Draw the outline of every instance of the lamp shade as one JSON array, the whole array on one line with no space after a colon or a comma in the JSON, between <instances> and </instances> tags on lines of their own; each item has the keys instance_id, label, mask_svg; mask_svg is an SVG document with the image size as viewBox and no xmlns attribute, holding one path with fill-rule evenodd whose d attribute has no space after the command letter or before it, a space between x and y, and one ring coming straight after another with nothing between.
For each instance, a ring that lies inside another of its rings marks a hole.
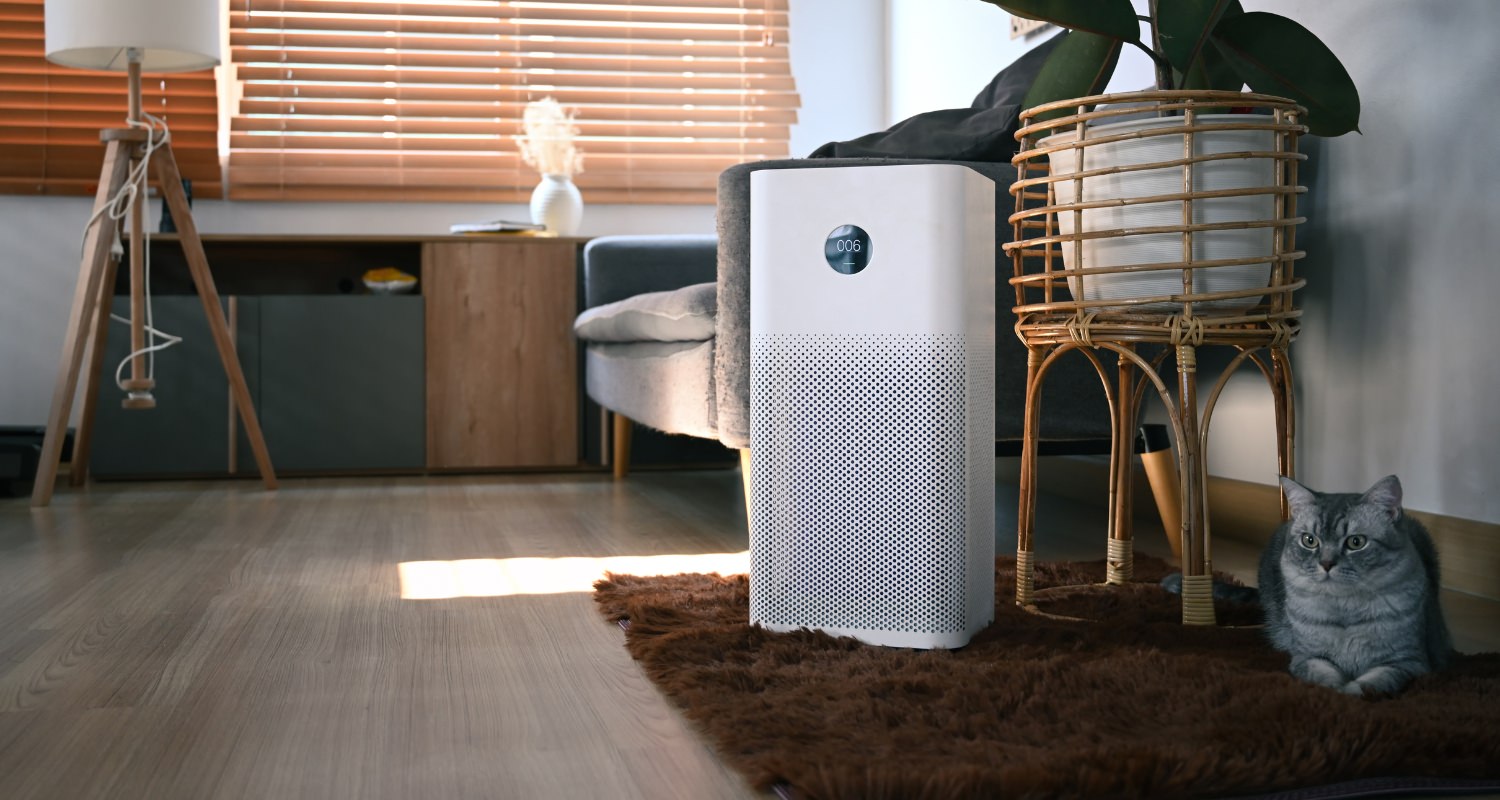
<instances>
[{"instance_id":1,"label":"lamp shade","mask_svg":"<svg viewBox=\"0 0 1500 800\"><path fill-rule=\"evenodd\" d=\"M125 71L128 67L127 47L142 50L142 70L146 72L175 72L201 69L218 65L221 47L220 6L219 0L45 0L45 47L47 60L76 68Z\"/></svg>"}]
</instances>

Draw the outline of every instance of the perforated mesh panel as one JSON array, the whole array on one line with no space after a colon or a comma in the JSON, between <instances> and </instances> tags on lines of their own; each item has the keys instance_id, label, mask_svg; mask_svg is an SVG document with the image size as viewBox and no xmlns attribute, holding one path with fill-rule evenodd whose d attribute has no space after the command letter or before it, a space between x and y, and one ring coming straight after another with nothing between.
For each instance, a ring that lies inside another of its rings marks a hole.
<instances>
[{"instance_id":1,"label":"perforated mesh panel","mask_svg":"<svg viewBox=\"0 0 1500 800\"><path fill-rule=\"evenodd\" d=\"M992 371L985 383L969 379L994 358L989 348L966 348L964 337L955 335L752 335L752 405L751 620L765 624L941 633L968 629L966 581L970 573L969 518L978 493L990 498L991 478L974 475L973 458L993 459L993 436L979 448L967 434L968 426L993 419Z\"/></svg>"},{"instance_id":2,"label":"perforated mesh panel","mask_svg":"<svg viewBox=\"0 0 1500 800\"><path fill-rule=\"evenodd\" d=\"M968 621L971 630L994 620L994 533L996 525L995 440L996 380L995 347L970 347L965 348L967 361L968 433L968 514L969 546L968 598L971 617Z\"/></svg>"}]
</instances>

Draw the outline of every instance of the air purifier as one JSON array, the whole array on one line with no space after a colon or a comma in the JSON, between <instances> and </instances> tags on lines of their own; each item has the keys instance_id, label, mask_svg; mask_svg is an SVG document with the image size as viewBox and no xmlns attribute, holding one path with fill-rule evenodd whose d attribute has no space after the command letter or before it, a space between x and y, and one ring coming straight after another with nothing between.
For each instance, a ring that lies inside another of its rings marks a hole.
<instances>
[{"instance_id":1,"label":"air purifier","mask_svg":"<svg viewBox=\"0 0 1500 800\"><path fill-rule=\"evenodd\" d=\"M763 170L751 174L751 411L750 620L775 631L814 629L879 645L920 648L959 648L994 619L995 186L992 180L961 165L935 164Z\"/></svg>"}]
</instances>

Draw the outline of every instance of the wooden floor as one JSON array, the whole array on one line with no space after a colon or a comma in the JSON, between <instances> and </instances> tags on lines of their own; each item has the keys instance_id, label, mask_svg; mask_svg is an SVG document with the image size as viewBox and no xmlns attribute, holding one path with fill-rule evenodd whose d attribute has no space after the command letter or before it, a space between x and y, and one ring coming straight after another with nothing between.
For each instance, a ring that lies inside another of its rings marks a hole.
<instances>
[{"instance_id":1,"label":"wooden floor","mask_svg":"<svg viewBox=\"0 0 1500 800\"><path fill-rule=\"evenodd\" d=\"M748 546L737 471L635 473L624 484L593 475L287 481L273 494L250 482L107 484L58 495L50 509L32 511L24 498L0 500L0 796L8 798L734 798L758 796L723 766L645 679L622 647L622 633L599 617L587 592L413 599L401 565L425 564L473 595L479 578L505 571L506 559L732 553ZM1039 558L1102 557L1102 510L1052 500L1040 511ZM1462 649L1500 649L1500 603L1445 597ZM1216 566L1249 575L1256 554L1216 542ZM1014 490L1001 497L999 550L1013 550ZM1141 550L1165 552L1159 529L1138 532Z\"/></svg>"}]
</instances>

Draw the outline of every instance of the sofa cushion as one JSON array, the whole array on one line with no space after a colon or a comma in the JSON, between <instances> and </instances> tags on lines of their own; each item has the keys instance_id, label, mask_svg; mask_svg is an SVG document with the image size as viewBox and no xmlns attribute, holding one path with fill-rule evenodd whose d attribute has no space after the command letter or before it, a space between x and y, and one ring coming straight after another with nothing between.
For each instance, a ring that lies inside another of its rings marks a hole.
<instances>
[{"instance_id":1,"label":"sofa cushion","mask_svg":"<svg viewBox=\"0 0 1500 800\"><path fill-rule=\"evenodd\" d=\"M574 331L579 339L592 342L698 342L713 339L715 330L716 282L707 282L688 286L672 291L644 293L586 310L574 322Z\"/></svg>"},{"instance_id":2,"label":"sofa cushion","mask_svg":"<svg viewBox=\"0 0 1500 800\"><path fill-rule=\"evenodd\" d=\"M698 342L590 343L585 351L585 385L588 396L601 406L641 424L664 432L713 439L718 437L713 380L714 340Z\"/></svg>"}]
</instances>

